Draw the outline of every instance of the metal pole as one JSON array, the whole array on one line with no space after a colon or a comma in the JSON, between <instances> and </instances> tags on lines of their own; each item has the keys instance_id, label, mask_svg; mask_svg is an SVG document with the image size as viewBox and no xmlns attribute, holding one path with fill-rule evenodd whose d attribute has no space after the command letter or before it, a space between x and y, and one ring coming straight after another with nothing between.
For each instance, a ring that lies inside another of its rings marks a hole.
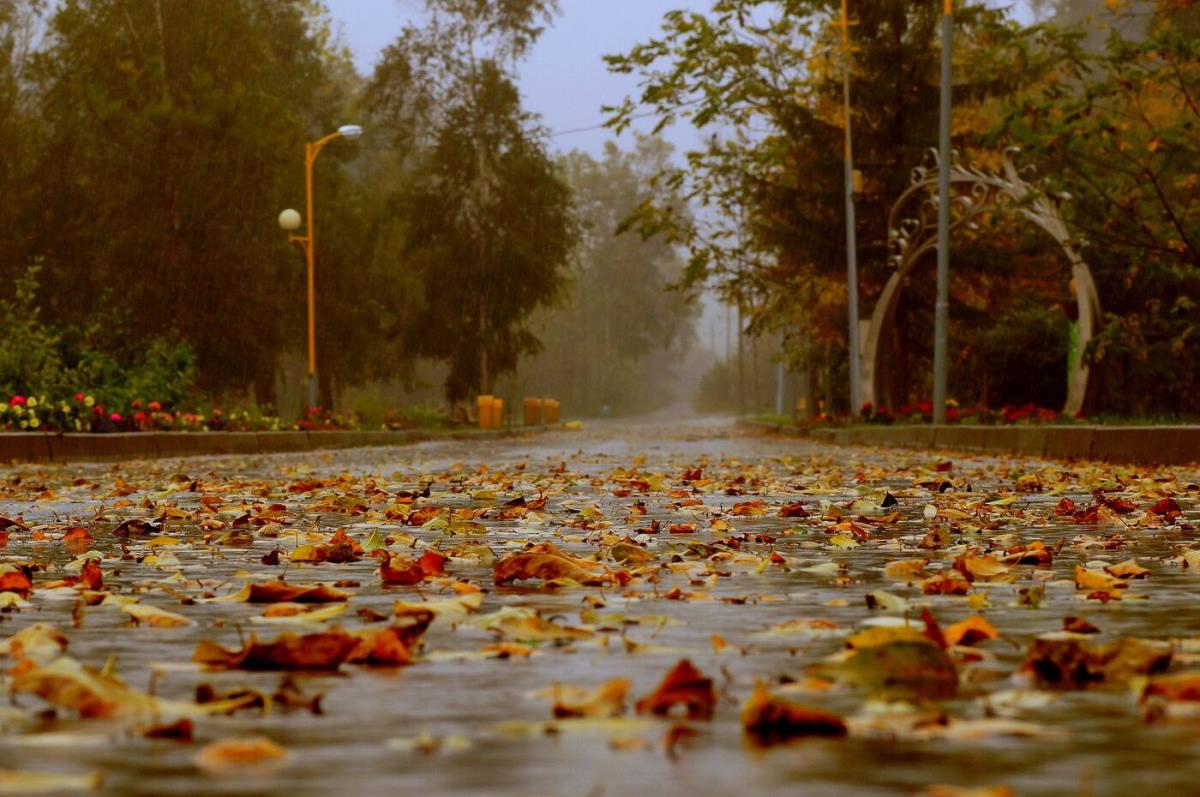
<instances>
[{"instance_id":1,"label":"metal pole","mask_svg":"<svg viewBox=\"0 0 1200 797\"><path fill-rule=\"evenodd\" d=\"M944 0L944 12L942 22L941 99L939 149L939 190L937 264L937 289L935 315L933 412L934 422L940 424L946 423L947 375L947 350L949 289L950 173L952 162L950 127L951 107L951 59L953 24L953 0Z\"/></svg>"},{"instance_id":2,"label":"metal pole","mask_svg":"<svg viewBox=\"0 0 1200 797\"><path fill-rule=\"evenodd\" d=\"M849 334L848 339L850 383L850 413L857 416L861 408L861 391L860 387L861 369L859 340L856 223L854 199L854 175L851 122L850 83L850 61L851 53L848 34L849 22L847 12L847 0L842 0L841 26L842 30L844 112L845 126L844 164L845 168L844 183L845 196Z\"/></svg>"},{"instance_id":3,"label":"metal pole","mask_svg":"<svg viewBox=\"0 0 1200 797\"><path fill-rule=\"evenodd\" d=\"M786 372L784 363L782 359L777 363L776 374L775 414L778 416L783 416L785 408L785 376Z\"/></svg>"},{"instance_id":4,"label":"metal pole","mask_svg":"<svg viewBox=\"0 0 1200 797\"><path fill-rule=\"evenodd\" d=\"M318 402L318 384L316 366L315 308L315 236L314 213L314 183L313 176L314 164L318 149L313 143L306 143L306 169L307 239L305 248L307 265L307 328L308 362L307 407L316 407Z\"/></svg>"}]
</instances>

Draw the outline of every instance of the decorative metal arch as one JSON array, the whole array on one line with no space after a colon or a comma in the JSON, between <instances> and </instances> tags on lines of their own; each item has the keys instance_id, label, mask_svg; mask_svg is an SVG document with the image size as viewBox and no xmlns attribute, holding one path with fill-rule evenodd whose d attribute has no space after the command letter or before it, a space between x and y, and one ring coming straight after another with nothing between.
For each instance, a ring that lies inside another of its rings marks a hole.
<instances>
[{"instance_id":1,"label":"decorative metal arch","mask_svg":"<svg viewBox=\"0 0 1200 797\"><path fill-rule=\"evenodd\" d=\"M952 153L950 183L968 188L951 194L951 233L961 228L976 229L975 219L985 211L1010 202L1022 216L1049 234L1060 245L1070 264L1078 310L1078 356L1071 366L1064 414L1075 415L1082 407L1088 383L1088 368L1081 357L1094 333L1100 313L1099 299L1091 272L1079 252L1086 242L1070 234L1059 211L1060 203L1070 199L1069 195L1050 196L1030 182L1034 179L1034 167L1018 168L1015 161L1019 148L1005 150L1000 172L989 172L974 164L960 165L957 152ZM913 169L909 188L893 203L888 222L889 264L895 267L877 302L863 340L860 367L863 401L880 404L885 364L881 343L892 329L904 282L925 253L936 248L939 164L938 150L930 149L923 164Z\"/></svg>"}]
</instances>

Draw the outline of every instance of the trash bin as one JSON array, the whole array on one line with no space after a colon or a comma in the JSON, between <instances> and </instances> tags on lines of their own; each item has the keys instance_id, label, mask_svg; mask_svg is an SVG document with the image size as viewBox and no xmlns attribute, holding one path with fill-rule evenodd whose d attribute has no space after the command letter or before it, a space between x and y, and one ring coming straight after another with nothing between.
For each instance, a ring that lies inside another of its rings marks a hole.
<instances>
[{"instance_id":1,"label":"trash bin","mask_svg":"<svg viewBox=\"0 0 1200 797\"><path fill-rule=\"evenodd\" d=\"M484 394L477 397L477 416L480 429L486 429L491 428L493 415L492 410L492 406L493 396Z\"/></svg>"},{"instance_id":2,"label":"trash bin","mask_svg":"<svg viewBox=\"0 0 1200 797\"><path fill-rule=\"evenodd\" d=\"M503 398L492 397L491 403L492 415L492 428L500 428L504 426L503 416L504 402Z\"/></svg>"},{"instance_id":3,"label":"trash bin","mask_svg":"<svg viewBox=\"0 0 1200 797\"><path fill-rule=\"evenodd\" d=\"M528 397L523 400L524 420L524 425L529 426L535 426L542 424L542 415L543 403L541 399Z\"/></svg>"},{"instance_id":4,"label":"trash bin","mask_svg":"<svg viewBox=\"0 0 1200 797\"><path fill-rule=\"evenodd\" d=\"M557 424L559 421L560 406L558 401L553 399L543 399L544 418L544 422L549 425Z\"/></svg>"}]
</instances>

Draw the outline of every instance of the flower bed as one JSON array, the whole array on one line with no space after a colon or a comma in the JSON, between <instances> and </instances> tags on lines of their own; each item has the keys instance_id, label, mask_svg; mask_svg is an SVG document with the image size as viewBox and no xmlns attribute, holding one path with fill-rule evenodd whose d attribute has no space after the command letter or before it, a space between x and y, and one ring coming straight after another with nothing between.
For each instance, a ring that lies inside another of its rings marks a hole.
<instances>
[{"instance_id":1,"label":"flower bed","mask_svg":"<svg viewBox=\"0 0 1200 797\"><path fill-rule=\"evenodd\" d=\"M207 410L175 408L161 402L135 400L122 407L106 406L85 392L77 392L70 397L56 400L43 396L14 395L6 402L0 402L0 431L61 432L89 432L93 433L159 431L287 431L352 430L362 428L358 417L352 413L337 415L322 407L309 407L303 417L291 422L260 411L256 408L225 410L217 406Z\"/></svg>"}]
</instances>

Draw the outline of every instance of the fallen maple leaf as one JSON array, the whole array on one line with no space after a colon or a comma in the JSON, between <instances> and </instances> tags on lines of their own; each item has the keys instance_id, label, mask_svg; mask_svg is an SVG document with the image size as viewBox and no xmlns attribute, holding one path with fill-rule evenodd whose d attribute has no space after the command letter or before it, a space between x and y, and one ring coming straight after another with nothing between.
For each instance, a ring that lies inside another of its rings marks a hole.
<instances>
[{"instance_id":1,"label":"fallen maple leaf","mask_svg":"<svg viewBox=\"0 0 1200 797\"><path fill-rule=\"evenodd\" d=\"M1036 637L1021 666L1021 672L1034 677L1043 684L1058 688L1077 689L1100 683L1124 683L1136 675L1151 675L1163 672L1170 666L1174 647L1168 642L1132 637L1125 637L1109 642L1081 638L1075 635L1058 632Z\"/></svg>"},{"instance_id":2,"label":"fallen maple leaf","mask_svg":"<svg viewBox=\"0 0 1200 797\"><path fill-rule=\"evenodd\" d=\"M712 719L717 696L712 680L699 672L688 659L681 659L665 676L653 693L637 701L636 706L637 713L652 713L663 716L667 716L675 705L684 704L688 719Z\"/></svg>"},{"instance_id":3,"label":"fallen maple leaf","mask_svg":"<svg viewBox=\"0 0 1200 797\"><path fill-rule=\"evenodd\" d=\"M948 645L953 646L963 645L968 646L984 641L997 638L999 632L984 618L978 615L974 615L959 622L952 624L944 630L944 636Z\"/></svg>"},{"instance_id":4,"label":"fallen maple leaf","mask_svg":"<svg viewBox=\"0 0 1200 797\"><path fill-rule=\"evenodd\" d=\"M758 682L752 695L742 707L741 720L744 732L752 741L761 746L771 746L810 736L831 737L843 737L847 735L847 727L841 717L833 713L801 705L770 694L765 686Z\"/></svg>"},{"instance_id":5,"label":"fallen maple leaf","mask_svg":"<svg viewBox=\"0 0 1200 797\"><path fill-rule=\"evenodd\" d=\"M612 579L608 573L598 574L589 571L585 566L594 567L596 563L587 562L568 556L551 543L544 543L534 546L528 550L506 556L496 562L493 577L494 583L498 585L517 580L535 579L544 581L569 580L588 585L597 585L607 583Z\"/></svg>"}]
</instances>

